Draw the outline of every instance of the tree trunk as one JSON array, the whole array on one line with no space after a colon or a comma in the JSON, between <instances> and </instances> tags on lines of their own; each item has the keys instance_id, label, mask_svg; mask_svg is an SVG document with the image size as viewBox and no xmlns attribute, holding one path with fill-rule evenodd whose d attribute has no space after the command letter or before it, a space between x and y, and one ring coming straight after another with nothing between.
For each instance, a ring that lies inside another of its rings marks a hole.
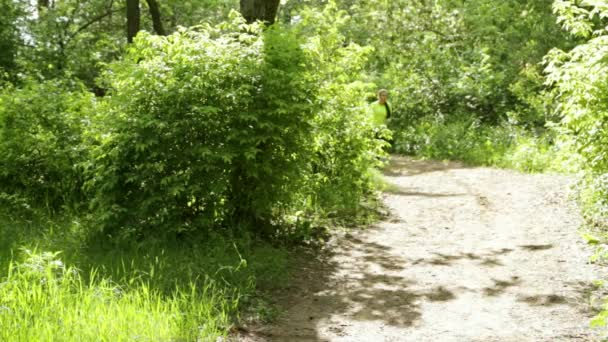
<instances>
[{"instance_id":1,"label":"tree trunk","mask_svg":"<svg viewBox=\"0 0 608 342\"><path fill-rule=\"evenodd\" d=\"M152 18L154 31L159 35L165 35L165 32L162 24L161 17L160 9L157 1L155 0L146 0L149 8L150 14Z\"/></svg>"},{"instance_id":2,"label":"tree trunk","mask_svg":"<svg viewBox=\"0 0 608 342\"><path fill-rule=\"evenodd\" d=\"M252 23L258 20L265 22L266 24L270 24L274 23L277 13L280 2L280 0L240 0L240 9L241 13L248 23Z\"/></svg>"},{"instance_id":3,"label":"tree trunk","mask_svg":"<svg viewBox=\"0 0 608 342\"><path fill-rule=\"evenodd\" d=\"M49 0L38 0L38 7L39 9L44 7L45 8L49 8Z\"/></svg>"},{"instance_id":4,"label":"tree trunk","mask_svg":"<svg viewBox=\"0 0 608 342\"><path fill-rule=\"evenodd\" d=\"M128 43L132 43L135 36L139 30L140 26L140 15L139 0L127 0L127 8L126 6L127 11L126 16L127 14L127 39Z\"/></svg>"}]
</instances>

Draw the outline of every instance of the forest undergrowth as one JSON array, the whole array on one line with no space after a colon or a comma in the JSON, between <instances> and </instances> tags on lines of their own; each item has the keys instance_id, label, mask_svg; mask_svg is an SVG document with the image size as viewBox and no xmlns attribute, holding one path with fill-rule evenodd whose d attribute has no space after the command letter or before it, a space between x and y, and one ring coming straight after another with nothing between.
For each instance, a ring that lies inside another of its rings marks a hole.
<instances>
[{"instance_id":1,"label":"forest undergrowth","mask_svg":"<svg viewBox=\"0 0 608 342\"><path fill-rule=\"evenodd\" d=\"M598 250L593 262L604 263L608 256L608 137L606 133L608 54L606 50L608 7L605 1L542 0L509 2L491 0L381 1L290 0L273 3L272 19L239 12L239 7L259 0L132 1L64 1L0 1L0 311L1 339L129 340L142 339L210 340L225 335L242 315L270 321L278 313L262 296L289 281L290 256L303 246L322 244L334 227L365 225L378 215L379 170L390 152L421 158L459 160L468 164L511 168L526 172L555 172L577 174L580 206L587 223L583 235ZM368 108L378 89L388 88L393 111L384 128L370 123ZM608 323L608 307L593 322L601 326ZM67 329L77 335L61 337Z\"/></svg>"}]
</instances>

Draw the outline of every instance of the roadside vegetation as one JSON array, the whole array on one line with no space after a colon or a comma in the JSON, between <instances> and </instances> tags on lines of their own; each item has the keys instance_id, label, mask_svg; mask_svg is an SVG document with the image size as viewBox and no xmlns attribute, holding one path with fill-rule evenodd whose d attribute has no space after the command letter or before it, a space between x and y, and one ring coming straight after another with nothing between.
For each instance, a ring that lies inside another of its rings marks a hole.
<instances>
[{"instance_id":1,"label":"roadside vegetation","mask_svg":"<svg viewBox=\"0 0 608 342\"><path fill-rule=\"evenodd\" d=\"M591 228L585 235L597 248L597 263L608 257L608 171L606 21L608 5L605 1L430 1L283 1L261 17L232 0L167 1L0 1L0 232L0 340L211 340L225 335L242 319L271 320L277 313L264 297L287 283L294 255L302 248L323 243L333 228L370 222L378 214L378 170L387 156L387 146L367 118L367 107L377 88L389 88L394 114L387 125L392 133L392 153L517 169L527 172L559 172L578 174L581 209ZM608 308L597 316L593 324L606 325Z\"/></svg>"}]
</instances>

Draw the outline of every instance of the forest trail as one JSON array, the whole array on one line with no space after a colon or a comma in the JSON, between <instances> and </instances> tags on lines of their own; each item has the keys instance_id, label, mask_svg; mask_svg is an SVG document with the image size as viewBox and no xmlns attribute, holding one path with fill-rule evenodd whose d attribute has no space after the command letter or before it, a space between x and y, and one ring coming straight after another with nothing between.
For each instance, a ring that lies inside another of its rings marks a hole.
<instances>
[{"instance_id":1,"label":"forest trail","mask_svg":"<svg viewBox=\"0 0 608 342\"><path fill-rule=\"evenodd\" d=\"M553 341L597 341L596 333L589 328L591 283L599 275L594 266L587 263L591 251L576 233L582 220L569 200L571 178L557 175L533 175L498 169L466 167L460 164L413 160L402 157L393 157L391 164L385 171L386 180L393 185L383 198L391 213L387 219L366 229L347 232L335 238L320 258L305 258L289 290L278 298L284 311L273 325L252 328L237 338L241 341Z\"/></svg>"}]
</instances>

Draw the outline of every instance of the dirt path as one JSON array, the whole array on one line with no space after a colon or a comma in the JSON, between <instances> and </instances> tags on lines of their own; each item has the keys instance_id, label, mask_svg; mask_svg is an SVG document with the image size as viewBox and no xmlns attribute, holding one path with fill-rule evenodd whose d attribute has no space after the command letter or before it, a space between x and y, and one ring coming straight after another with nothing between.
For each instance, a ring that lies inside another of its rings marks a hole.
<instances>
[{"instance_id":1,"label":"dirt path","mask_svg":"<svg viewBox=\"0 0 608 342\"><path fill-rule=\"evenodd\" d=\"M285 310L274 325L250 330L238 339L244 341L517 341L594 341L599 338L588 327L590 312L590 282L597 278L597 270L587 263L590 251L581 241L576 232L581 220L568 200L570 178L561 176L520 174L516 172L485 168L467 168L455 163L425 162L396 157L385 173L387 181L394 185L384 198L391 211L391 218L362 231L345 233L330 245L322 260L311 258L305 262L290 291L280 299Z\"/></svg>"}]
</instances>

